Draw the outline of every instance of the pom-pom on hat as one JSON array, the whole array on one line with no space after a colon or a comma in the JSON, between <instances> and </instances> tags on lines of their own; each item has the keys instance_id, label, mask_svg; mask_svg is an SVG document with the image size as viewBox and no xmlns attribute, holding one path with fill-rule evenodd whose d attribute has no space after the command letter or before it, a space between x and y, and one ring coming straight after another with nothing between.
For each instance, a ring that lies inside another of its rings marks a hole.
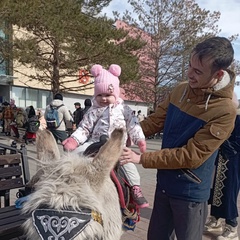
<instances>
[{"instance_id":1,"label":"pom-pom on hat","mask_svg":"<svg viewBox=\"0 0 240 240\"><path fill-rule=\"evenodd\" d=\"M108 70L102 69L104 68L100 65L97 64L92 66L91 70L91 74L93 75L95 79L94 84L94 95L95 97L100 94L109 94L113 95L117 100L120 94L119 81L119 77L121 73L121 67L118 65L114 64L110 65L109 69Z\"/></svg>"}]
</instances>

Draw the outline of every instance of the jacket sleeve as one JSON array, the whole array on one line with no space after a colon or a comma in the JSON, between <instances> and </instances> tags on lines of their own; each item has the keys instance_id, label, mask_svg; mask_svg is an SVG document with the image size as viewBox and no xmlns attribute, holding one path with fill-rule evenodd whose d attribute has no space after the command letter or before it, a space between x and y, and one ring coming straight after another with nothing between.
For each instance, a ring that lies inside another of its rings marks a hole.
<instances>
[{"instance_id":1,"label":"jacket sleeve","mask_svg":"<svg viewBox=\"0 0 240 240\"><path fill-rule=\"evenodd\" d=\"M133 115L132 114L133 111L132 110L129 106L125 105L124 106L124 116L126 123L127 132L134 144L137 145L138 140L146 139L144 134L137 118Z\"/></svg>"},{"instance_id":2,"label":"jacket sleeve","mask_svg":"<svg viewBox=\"0 0 240 240\"><path fill-rule=\"evenodd\" d=\"M92 132L95 125L96 120L95 115L92 111L88 111L86 114L85 113L81 122L80 122L78 127L77 130L70 136L72 137L80 144L82 144L87 141L89 137Z\"/></svg>"},{"instance_id":3,"label":"jacket sleeve","mask_svg":"<svg viewBox=\"0 0 240 240\"><path fill-rule=\"evenodd\" d=\"M211 156L230 135L234 127L236 112L230 109L229 113L224 114L221 118L217 118L213 119L195 133L194 137L189 139L186 145L182 147L178 148L166 148L158 151L152 152L147 152L142 154L140 162L142 163L143 167L148 168L168 169L191 168L197 168ZM155 121L153 124L154 126L161 121ZM154 116L153 120L158 120L158 118ZM161 111L162 108L159 107L157 111ZM151 129L149 125L145 125L150 129ZM156 113L157 116L159 113Z\"/></svg>"},{"instance_id":4,"label":"jacket sleeve","mask_svg":"<svg viewBox=\"0 0 240 240\"><path fill-rule=\"evenodd\" d=\"M49 109L49 104L48 107L47 105L44 113L44 117L46 121L47 116L47 113ZM26 116L27 118L27 114L26 112Z\"/></svg>"},{"instance_id":5,"label":"jacket sleeve","mask_svg":"<svg viewBox=\"0 0 240 240\"><path fill-rule=\"evenodd\" d=\"M64 121L73 121L73 119L68 110L66 106L64 106L66 105L62 106L63 110L63 117Z\"/></svg>"}]
</instances>

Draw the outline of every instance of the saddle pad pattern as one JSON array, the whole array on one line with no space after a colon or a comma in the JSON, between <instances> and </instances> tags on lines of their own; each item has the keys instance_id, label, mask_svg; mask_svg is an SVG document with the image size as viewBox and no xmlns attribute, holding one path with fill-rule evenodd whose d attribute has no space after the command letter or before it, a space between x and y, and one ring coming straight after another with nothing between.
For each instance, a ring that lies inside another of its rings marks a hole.
<instances>
[{"instance_id":1,"label":"saddle pad pattern","mask_svg":"<svg viewBox=\"0 0 240 240\"><path fill-rule=\"evenodd\" d=\"M33 223L36 229L42 240L71 240L73 239L84 230L92 218L91 214L91 210L85 209L84 212L79 212L67 210L63 210L59 211L51 209L37 209L32 212Z\"/></svg>"}]
</instances>

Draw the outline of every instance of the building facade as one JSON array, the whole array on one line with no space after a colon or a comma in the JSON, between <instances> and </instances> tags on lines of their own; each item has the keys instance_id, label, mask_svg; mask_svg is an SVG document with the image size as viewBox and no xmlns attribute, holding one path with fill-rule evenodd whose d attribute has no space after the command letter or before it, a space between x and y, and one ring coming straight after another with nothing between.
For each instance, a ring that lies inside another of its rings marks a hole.
<instances>
[{"instance_id":1,"label":"building facade","mask_svg":"<svg viewBox=\"0 0 240 240\"><path fill-rule=\"evenodd\" d=\"M51 101L53 97L49 86L38 81L33 80L28 76L33 76L37 74L36 69L20 65L18 62L14 62L11 64L4 62L0 62L0 103L14 99L16 106L25 108L31 105L35 108L45 109L46 107ZM70 91L63 93L64 103L72 113L75 109L74 106L74 102L80 102L83 108L84 106L84 102L86 98L92 98L93 94L93 79L91 78L81 77L84 73L84 69L79 68L79 78L75 81L71 81L71 87L81 90ZM125 101L132 109L136 111L141 110L146 117L148 110L148 105L138 99L131 100L125 95L123 94L119 97L122 97ZM15 31L13 27L13 36L23 37L27 37L29 33L23 29L18 29ZM64 81L64 85L70 84L67 78ZM10 65L12 65L12 69L8 69ZM122 94L125 91L122 88Z\"/></svg>"}]
</instances>

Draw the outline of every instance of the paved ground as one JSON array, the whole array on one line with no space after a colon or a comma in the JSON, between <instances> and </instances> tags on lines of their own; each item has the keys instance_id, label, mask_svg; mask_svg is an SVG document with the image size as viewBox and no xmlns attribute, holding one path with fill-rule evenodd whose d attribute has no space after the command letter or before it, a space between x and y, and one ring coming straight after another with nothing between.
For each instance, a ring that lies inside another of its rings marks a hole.
<instances>
[{"instance_id":1,"label":"paved ground","mask_svg":"<svg viewBox=\"0 0 240 240\"><path fill-rule=\"evenodd\" d=\"M129 231L123 234L121 240L147 240L147 232L149 221L151 215L153 204L154 193L155 189L156 177L156 170L152 169L145 169L141 166L137 166L141 177L141 186L144 194L150 204L149 208L142 209L141 214L141 219L134 231ZM27 147L29 159L29 165L31 176L36 172L36 164L34 160L36 157L36 150L34 144L28 144ZM148 151L152 151L160 148L161 141L158 139L154 140L147 140L147 147ZM11 144L13 139L4 136L0 134L0 143ZM217 239L214 235L208 236L203 236L202 240ZM19 148L21 143L18 143ZM14 193L11 195L14 197ZM158 238L161 240L161 237ZM240 207L240 201L239 204Z\"/></svg>"}]
</instances>

